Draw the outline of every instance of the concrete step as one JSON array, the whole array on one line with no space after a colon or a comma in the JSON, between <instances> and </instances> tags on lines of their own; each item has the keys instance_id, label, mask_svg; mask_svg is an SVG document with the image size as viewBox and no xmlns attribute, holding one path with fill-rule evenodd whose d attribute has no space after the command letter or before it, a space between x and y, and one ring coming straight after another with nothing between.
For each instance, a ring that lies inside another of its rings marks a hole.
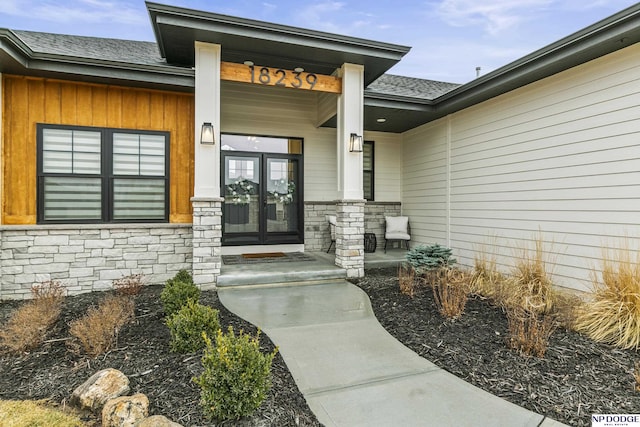
<instances>
[{"instance_id":1,"label":"concrete step","mask_svg":"<svg viewBox=\"0 0 640 427\"><path fill-rule=\"evenodd\" d=\"M251 266L232 266L235 268L223 268L222 274L218 278L217 287L224 287L278 284L300 282L320 281L342 279L346 278L346 270L334 266L326 265L317 266L310 262L308 263L281 263L270 265L264 264L260 264L261 267Z\"/></svg>"}]
</instances>

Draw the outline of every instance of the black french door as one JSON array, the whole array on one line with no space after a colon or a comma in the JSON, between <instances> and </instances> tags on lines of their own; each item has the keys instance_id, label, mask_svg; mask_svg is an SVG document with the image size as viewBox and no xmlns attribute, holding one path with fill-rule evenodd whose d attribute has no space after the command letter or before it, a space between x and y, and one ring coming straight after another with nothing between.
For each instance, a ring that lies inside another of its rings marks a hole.
<instances>
[{"instance_id":1,"label":"black french door","mask_svg":"<svg viewBox=\"0 0 640 427\"><path fill-rule=\"evenodd\" d=\"M221 151L222 173L222 186L221 193L225 199L223 213L223 245L294 244L303 243L303 206L302 155L229 151Z\"/></svg>"}]
</instances>

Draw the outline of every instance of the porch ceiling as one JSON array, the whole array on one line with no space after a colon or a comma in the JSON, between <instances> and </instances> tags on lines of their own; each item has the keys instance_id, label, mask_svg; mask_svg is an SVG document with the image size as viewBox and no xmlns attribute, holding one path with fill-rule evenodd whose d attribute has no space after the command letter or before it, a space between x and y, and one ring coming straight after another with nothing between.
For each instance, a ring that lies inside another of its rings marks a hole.
<instances>
[{"instance_id":1,"label":"porch ceiling","mask_svg":"<svg viewBox=\"0 0 640 427\"><path fill-rule=\"evenodd\" d=\"M161 54L171 65L194 66L194 42L199 41L220 44L222 48L222 61L241 63L249 59L256 64L287 69L302 67L308 72L330 75L345 62L364 65L365 71L365 85L369 85L399 61L409 51L410 47L350 37L217 14L147 2L147 6Z\"/></svg>"}]
</instances>

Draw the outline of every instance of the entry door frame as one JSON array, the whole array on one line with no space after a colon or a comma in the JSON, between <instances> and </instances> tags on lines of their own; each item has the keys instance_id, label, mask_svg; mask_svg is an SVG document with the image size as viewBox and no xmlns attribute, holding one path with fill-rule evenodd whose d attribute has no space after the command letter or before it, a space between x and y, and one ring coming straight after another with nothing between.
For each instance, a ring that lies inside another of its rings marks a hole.
<instances>
[{"instance_id":1,"label":"entry door frame","mask_svg":"<svg viewBox=\"0 0 640 427\"><path fill-rule=\"evenodd\" d=\"M260 183L258 195L259 221L258 232L225 232L225 217L223 208L222 228L223 226L222 241L222 246L267 245L290 244L304 244L304 191L303 154L271 153L247 151L223 151L221 153L221 194L224 195L226 168L226 157L259 157ZM293 160L297 162L297 175L294 179L297 196L295 203L297 216L297 230L284 232L267 232L267 186L268 170L267 165L269 159L280 159Z\"/></svg>"}]
</instances>

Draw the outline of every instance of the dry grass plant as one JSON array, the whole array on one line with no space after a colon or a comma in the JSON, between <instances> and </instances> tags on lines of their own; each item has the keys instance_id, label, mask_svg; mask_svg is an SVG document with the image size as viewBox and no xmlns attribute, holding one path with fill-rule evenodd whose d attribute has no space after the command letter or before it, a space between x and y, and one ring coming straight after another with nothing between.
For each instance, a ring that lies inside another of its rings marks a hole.
<instances>
[{"instance_id":1,"label":"dry grass plant","mask_svg":"<svg viewBox=\"0 0 640 427\"><path fill-rule=\"evenodd\" d=\"M524 355L542 358L546 352L550 336L557 327L555 320L552 315L546 314L540 314L530 310L526 310L520 307L512 307L507 309L507 315L509 334L507 341L507 346L518 351Z\"/></svg>"},{"instance_id":2,"label":"dry grass plant","mask_svg":"<svg viewBox=\"0 0 640 427\"><path fill-rule=\"evenodd\" d=\"M494 300L498 299L502 293L502 288L506 279L504 275L498 271L496 256L494 253L490 253L483 247L475 251L474 262L474 268L470 280L470 292L488 299Z\"/></svg>"},{"instance_id":3,"label":"dry grass plant","mask_svg":"<svg viewBox=\"0 0 640 427\"><path fill-rule=\"evenodd\" d=\"M552 272L555 262L550 256L551 251L545 251L542 235L538 234L534 238L534 248L525 247L518 248L520 253L516 258L515 264L510 275L506 279L497 298L501 305L507 308L517 308L538 313L550 313L557 299L557 292L554 288L552 277Z\"/></svg>"},{"instance_id":4,"label":"dry grass plant","mask_svg":"<svg viewBox=\"0 0 640 427\"><path fill-rule=\"evenodd\" d=\"M401 293L405 294L412 298L415 294L416 288L416 273L414 268L406 263L402 263L398 268L398 274L399 286Z\"/></svg>"},{"instance_id":5,"label":"dry grass plant","mask_svg":"<svg viewBox=\"0 0 640 427\"><path fill-rule=\"evenodd\" d=\"M27 302L15 311L0 330L0 348L10 353L19 353L33 349L42 343L48 334L51 327L59 318L65 291L64 287L58 281L46 281L39 285L34 285L31 290L33 299Z\"/></svg>"},{"instance_id":6,"label":"dry grass plant","mask_svg":"<svg viewBox=\"0 0 640 427\"><path fill-rule=\"evenodd\" d=\"M580 307L574 325L576 330L587 335L596 341L607 343L625 349L640 349L640 252L632 251L626 242L621 249L603 252L602 270L600 276L596 271L592 271L592 280L594 288L593 299Z\"/></svg>"},{"instance_id":7,"label":"dry grass plant","mask_svg":"<svg viewBox=\"0 0 640 427\"><path fill-rule=\"evenodd\" d=\"M436 305L440 313L447 319L456 319L463 313L468 299L469 289L469 275L460 270L451 268L441 268L438 273L438 279L432 284L433 292Z\"/></svg>"},{"instance_id":8,"label":"dry grass plant","mask_svg":"<svg viewBox=\"0 0 640 427\"><path fill-rule=\"evenodd\" d=\"M113 281L113 288L116 294L120 295L133 296L137 295L141 292L145 282L145 277L141 274L132 274Z\"/></svg>"},{"instance_id":9,"label":"dry grass plant","mask_svg":"<svg viewBox=\"0 0 640 427\"><path fill-rule=\"evenodd\" d=\"M118 296L108 295L102 299L98 307L90 307L85 315L81 318L70 323L70 334L77 339L69 343L72 350L79 353L81 349L89 356L94 357L103 353L112 348L117 341L117 337L121 328L133 318L134 314L134 304L133 300L124 296Z\"/></svg>"}]
</instances>

